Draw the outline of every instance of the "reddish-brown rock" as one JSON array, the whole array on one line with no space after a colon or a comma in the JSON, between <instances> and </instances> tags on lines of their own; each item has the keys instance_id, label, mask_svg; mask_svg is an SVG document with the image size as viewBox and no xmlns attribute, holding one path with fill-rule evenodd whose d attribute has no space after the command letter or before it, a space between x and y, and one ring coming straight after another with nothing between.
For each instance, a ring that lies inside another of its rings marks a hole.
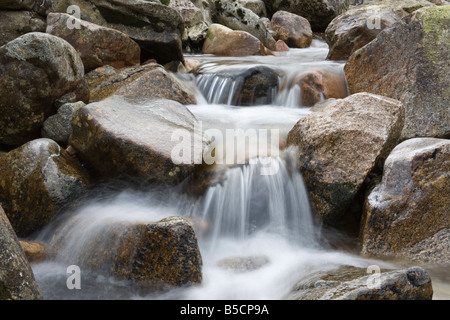
<instances>
[{"instance_id":1,"label":"reddish-brown rock","mask_svg":"<svg viewBox=\"0 0 450 320\"><path fill-rule=\"evenodd\" d=\"M117 30L100 26L89 22L74 18L70 15L62 13L50 13L47 17L47 27L46 32L64 39L72 45L78 52L83 62L86 73L100 66L109 65L115 68L122 68L128 66L136 65L140 63L140 46L127 35ZM76 24L78 27L69 28L68 23Z\"/></svg>"},{"instance_id":2,"label":"reddish-brown rock","mask_svg":"<svg viewBox=\"0 0 450 320\"><path fill-rule=\"evenodd\" d=\"M301 105L309 107L315 105L316 103L326 99L333 98L340 99L348 96L348 91L346 79L344 74L340 74L328 72L321 70L316 70L303 75L298 76L293 82L291 86L298 85L301 91Z\"/></svg>"}]
</instances>

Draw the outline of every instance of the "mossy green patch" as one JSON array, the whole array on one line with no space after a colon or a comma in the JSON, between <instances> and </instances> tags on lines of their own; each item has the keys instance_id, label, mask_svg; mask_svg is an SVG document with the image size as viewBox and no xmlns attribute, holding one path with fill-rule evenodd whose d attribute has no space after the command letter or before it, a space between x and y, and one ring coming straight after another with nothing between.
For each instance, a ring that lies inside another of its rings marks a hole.
<instances>
[{"instance_id":1,"label":"mossy green patch","mask_svg":"<svg viewBox=\"0 0 450 320\"><path fill-rule=\"evenodd\" d=\"M4 285L0 283L0 300L11 300L12 298L10 293Z\"/></svg>"},{"instance_id":2,"label":"mossy green patch","mask_svg":"<svg viewBox=\"0 0 450 320\"><path fill-rule=\"evenodd\" d=\"M450 6L437 6L419 10L416 14L418 19L422 21L423 35L422 45L429 61L436 64L442 60L441 54L449 54L450 34L448 27L450 24Z\"/></svg>"}]
</instances>

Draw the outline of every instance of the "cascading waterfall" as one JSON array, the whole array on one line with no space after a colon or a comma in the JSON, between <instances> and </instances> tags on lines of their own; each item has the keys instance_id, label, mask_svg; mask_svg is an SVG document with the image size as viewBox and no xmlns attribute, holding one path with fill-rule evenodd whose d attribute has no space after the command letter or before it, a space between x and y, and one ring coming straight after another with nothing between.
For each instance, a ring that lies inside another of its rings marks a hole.
<instances>
[{"instance_id":1,"label":"cascading waterfall","mask_svg":"<svg viewBox=\"0 0 450 320\"><path fill-rule=\"evenodd\" d=\"M162 299L166 298L199 299L283 299L298 277L319 270L325 270L346 263L365 265L363 260L343 253L329 252L320 247L320 227L313 218L303 180L297 168L295 150L282 149L277 156L260 155L246 164L232 165L226 169L224 180L220 183L210 186L200 198L193 200L174 191L165 191L162 195L150 190L146 193L129 192L126 187L119 192L110 192L86 202L81 208L66 214L65 219L56 221L33 240L45 242L52 238L59 246L60 255L70 255L75 262L80 248L100 239L97 235L103 232L105 225L122 221L141 221L155 220L172 215L184 216L201 222L202 227L197 229L204 265L203 269L204 279L201 286L175 290L167 293L142 297L132 290L125 290L122 284L100 275L90 280L88 288L78 293L68 292L63 284L56 288L54 283L59 283L67 276L59 261L38 264L33 267L38 281L47 299L81 298L109 298ZM310 49L292 50L290 56L280 56L226 59L208 56L192 56L202 62L201 74L196 77L197 88L202 95L198 100L202 103L189 106L190 111L204 124L204 129L217 128L222 131L228 128L279 129L281 145L285 139L288 132L299 119L309 113L308 108L298 108L299 91L298 87L288 89L287 84L294 75L318 68L341 72L343 64L324 61L328 50L322 43L315 41ZM239 106L241 100L233 98L242 88L242 77L221 77L220 72L231 67L238 71L247 70L260 65L269 66L277 73L264 98L246 100L251 107ZM238 271L220 267L221 263L230 257L247 259L260 262L255 270ZM268 166L276 169L272 174L261 174L261 170ZM55 240L53 235L57 228L64 237Z\"/></svg>"},{"instance_id":2,"label":"cascading waterfall","mask_svg":"<svg viewBox=\"0 0 450 320\"><path fill-rule=\"evenodd\" d=\"M287 161L279 157L275 158L257 158L255 162L250 164L228 169L223 183L210 187L202 198L191 208L195 215L207 224L208 228L203 235L210 249L214 250L219 242L225 238L240 241L252 236L252 234L260 231L279 235L304 247L313 247L317 245L317 226L314 222L309 205L308 196L302 178L293 163L291 152L286 152ZM261 170L266 167L272 167L276 173L268 175L261 174Z\"/></svg>"},{"instance_id":3,"label":"cascading waterfall","mask_svg":"<svg viewBox=\"0 0 450 320\"><path fill-rule=\"evenodd\" d=\"M205 61L197 71L196 84L207 104L235 106L245 106L265 105L295 108L301 106L301 89L293 82L295 78L313 71L322 70L337 74L343 74L343 63L325 60L329 48L322 42L314 40L311 47L307 49L293 49L288 53L280 53L276 56L233 58L226 59L207 56L192 56L192 58ZM257 91L255 84L249 80L250 76L256 76L258 80L265 83L264 94L251 96L249 101L242 98L239 94L245 87L250 91Z\"/></svg>"}]
</instances>

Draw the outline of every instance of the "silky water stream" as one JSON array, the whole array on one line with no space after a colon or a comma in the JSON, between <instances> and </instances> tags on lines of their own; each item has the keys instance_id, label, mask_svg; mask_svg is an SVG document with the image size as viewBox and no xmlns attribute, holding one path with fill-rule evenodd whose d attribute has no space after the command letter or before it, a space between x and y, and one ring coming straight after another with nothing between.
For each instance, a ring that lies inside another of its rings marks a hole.
<instances>
[{"instance_id":1,"label":"silky water stream","mask_svg":"<svg viewBox=\"0 0 450 320\"><path fill-rule=\"evenodd\" d=\"M160 190L155 187L145 191L137 191L129 186L116 186L94 191L81 207L67 213L31 240L45 242L52 237L55 230L63 228L64 244L60 250L71 253L75 265L77 253L85 246L92 245L107 224L123 221L157 221L168 216L183 216L200 220L207 224L207 230L196 230L203 262L203 280L201 285L144 295L126 282L118 281L101 274L83 275L80 290L67 289L67 265L56 261L32 264L33 270L45 299L285 299L298 279L314 272L334 269L346 264L365 268L375 264L383 268L393 266L386 262L363 259L357 253L329 245L320 224L312 214L303 180L296 167L295 149L273 149L273 144L282 146L289 131L298 120L311 112L309 108L299 107L301 92L297 86L290 88L284 84L297 75L313 70L323 70L336 73L343 73L343 63L325 61L328 49L325 43L315 40L310 48L293 50L273 56L232 58L203 55L190 55L185 58L201 61L200 73L193 81L192 76L185 79L194 82L198 90L198 104L187 106L201 123L204 130L215 130L223 133L227 130L253 130L257 132L272 133L275 137L269 149L275 153L262 155L245 164L224 169L223 183L210 186L199 199L192 200L176 190ZM244 100L235 97L242 85L242 72L255 68L266 67L278 73L277 85L269 88L264 95ZM227 268L227 261L244 261L248 269ZM262 174L266 168L276 169L267 174ZM252 153L246 153L247 158L251 157Z\"/></svg>"}]
</instances>

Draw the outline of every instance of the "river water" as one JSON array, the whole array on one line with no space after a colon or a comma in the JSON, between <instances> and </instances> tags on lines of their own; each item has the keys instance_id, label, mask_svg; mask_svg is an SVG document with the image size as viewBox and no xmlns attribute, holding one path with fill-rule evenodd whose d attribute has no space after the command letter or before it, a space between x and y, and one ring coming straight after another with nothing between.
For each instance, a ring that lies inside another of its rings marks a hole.
<instances>
[{"instance_id":1,"label":"river water","mask_svg":"<svg viewBox=\"0 0 450 320\"><path fill-rule=\"evenodd\" d=\"M246 164L224 168L224 183L210 186L200 198L193 200L183 195L178 189L170 190L153 187L138 190L128 185L111 186L92 191L81 207L66 213L39 234L28 240L48 243L56 231L64 235L62 251L70 252L75 266L78 252L93 241L98 241L97 235L102 233L106 225L122 221L137 222L156 221L168 216L184 216L202 222L203 226L196 229L203 262L203 280L201 285L151 294L143 294L126 282L116 280L102 274L93 274L84 271L80 290L68 290L66 283L68 277L67 264L56 261L36 263L32 267L45 299L273 299L285 299L299 278L317 271L331 270L343 265L351 265L364 268L374 265L384 268L397 268L401 265L390 262L361 258L351 245L337 247L332 242L348 242L347 235L326 233L312 214L301 175L296 169L295 150L282 148L289 131L298 120L311 112L310 108L299 106L301 94L298 87L289 88L286 84L295 76L313 70L323 70L336 73L343 73L343 63L326 61L328 49L325 43L315 40L310 48L293 50L273 56L236 58L201 55L187 55L185 59L195 59L201 63L201 74L194 79L190 76L179 74L187 81L194 82L198 93L198 104L187 106L201 123L203 130L214 130L225 134L226 130L253 130L258 133L271 133L276 139L265 139L271 154L260 154L260 150L245 153ZM228 77L223 74L238 74L242 70L265 66L277 71L279 86L272 88L264 98L251 101L249 106L241 106L234 96L243 82L237 77ZM434 299L450 299L450 281L447 270L433 270ZM230 268L230 261L245 261L247 268ZM224 147L223 156L231 152ZM256 146L250 142L247 147L251 149Z\"/></svg>"}]
</instances>

